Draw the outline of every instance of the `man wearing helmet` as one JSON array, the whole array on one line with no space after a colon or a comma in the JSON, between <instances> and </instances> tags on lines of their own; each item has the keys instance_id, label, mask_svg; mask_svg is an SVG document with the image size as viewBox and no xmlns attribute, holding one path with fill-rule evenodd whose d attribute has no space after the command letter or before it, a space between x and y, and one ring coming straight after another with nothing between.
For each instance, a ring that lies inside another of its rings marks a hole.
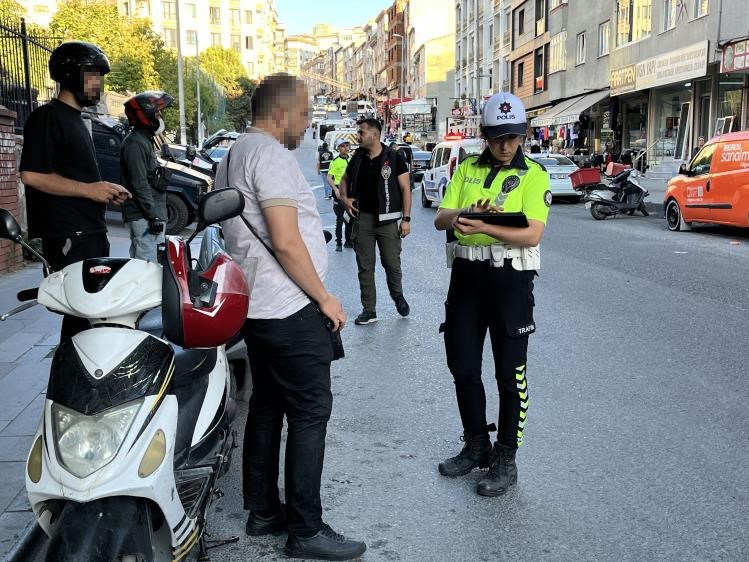
<instances>
[{"instance_id":1,"label":"man wearing helmet","mask_svg":"<svg viewBox=\"0 0 749 562\"><path fill-rule=\"evenodd\" d=\"M160 177L154 144L154 136L163 132L164 124L160 112L172 104L173 98L168 94L158 91L148 91L136 95L125 102L125 113L132 129L121 145L120 167L123 184L131 191L133 198L122 205L123 219L129 230L131 240L130 257L155 262L157 245L164 242L164 221L167 217L166 198L166 190Z\"/></svg>"},{"instance_id":2,"label":"man wearing helmet","mask_svg":"<svg viewBox=\"0 0 749 562\"><path fill-rule=\"evenodd\" d=\"M536 330L533 318L533 280L540 266L539 244L544 231L550 205L549 176L541 165L523 155L521 147L527 128L526 115L522 102L512 94L501 92L489 98L482 112L480 128L488 146L481 155L469 157L458 166L449 184L435 220L437 230L454 230L458 243L451 244L452 272L446 304L446 319L441 329L445 337L447 364L454 378L459 409L463 426L465 445L459 454L440 463L439 472L446 476L463 476L478 467L490 469L477 486L477 493L484 496L500 496L517 482L516 451L522 442L528 404L526 365L528 336ZM492 447L486 418L486 398L481 376L483 345L487 329L490 335L500 400L497 441ZM503 212L524 212L528 222L526 227L500 226L462 216L466 212L494 213Z\"/></svg>"},{"instance_id":3,"label":"man wearing helmet","mask_svg":"<svg viewBox=\"0 0 749 562\"><path fill-rule=\"evenodd\" d=\"M67 42L56 48L50 56L49 65L50 77L61 85L58 97L47 104L38 108L29 116L24 129L24 145L20 165L21 179L26 186L26 199L30 238L41 238L44 255L55 271L86 258L109 256L109 245L106 234L105 209L108 202L120 204L131 195L121 186L101 180L91 136L82 118L81 108L97 104L103 87L103 78L110 70L108 59L96 45L82 42ZM66 316L63 321L61 343L89 326L86 320Z\"/></svg>"}]
</instances>

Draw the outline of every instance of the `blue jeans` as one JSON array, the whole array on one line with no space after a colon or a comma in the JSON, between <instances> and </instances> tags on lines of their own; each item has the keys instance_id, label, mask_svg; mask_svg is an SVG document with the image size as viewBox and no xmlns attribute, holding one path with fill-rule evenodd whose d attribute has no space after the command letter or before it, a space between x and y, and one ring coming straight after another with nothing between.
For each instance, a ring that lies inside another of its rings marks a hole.
<instances>
[{"instance_id":1,"label":"blue jeans","mask_svg":"<svg viewBox=\"0 0 749 562\"><path fill-rule=\"evenodd\" d=\"M152 234L148 227L148 221L144 219L137 220L125 223L130 233L131 243L129 253L131 258L139 259L152 262L157 264L157 245L165 242L165 233Z\"/></svg>"},{"instance_id":2,"label":"blue jeans","mask_svg":"<svg viewBox=\"0 0 749 562\"><path fill-rule=\"evenodd\" d=\"M328 172L326 171L322 171L321 174L322 180L324 185L324 189L325 197L331 197L332 195L332 189L327 181Z\"/></svg>"}]
</instances>

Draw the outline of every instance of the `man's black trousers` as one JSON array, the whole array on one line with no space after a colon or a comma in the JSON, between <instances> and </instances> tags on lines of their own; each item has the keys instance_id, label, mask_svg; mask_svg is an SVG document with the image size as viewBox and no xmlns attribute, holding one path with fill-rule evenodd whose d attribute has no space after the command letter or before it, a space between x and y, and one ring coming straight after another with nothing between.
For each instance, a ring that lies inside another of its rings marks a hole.
<instances>
[{"instance_id":1,"label":"man's black trousers","mask_svg":"<svg viewBox=\"0 0 749 562\"><path fill-rule=\"evenodd\" d=\"M345 208L341 202L336 199L333 204L333 208L336 218L335 234L336 236L336 244L339 245L342 243L342 236L345 229L345 243L351 243L351 237L352 223L344 221Z\"/></svg>"},{"instance_id":2,"label":"man's black trousers","mask_svg":"<svg viewBox=\"0 0 749 562\"><path fill-rule=\"evenodd\" d=\"M516 449L522 442L528 403L528 391L526 377L526 364L528 337L535 329L533 318L533 281L536 271L518 271L512 268L511 260L505 260L503 267L491 267L490 261L472 261L456 258L453 264L446 306L446 320L440 330L444 331L448 367L454 378L458 405L465 432L472 436L488 435L487 431L485 390L481 378L483 348L487 330L490 336L494 360L494 368L499 392L498 443Z\"/></svg>"},{"instance_id":3,"label":"man's black trousers","mask_svg":"<svg viewBox=\"0 0 749 562\"><path fill-rule=\"evenodd\" d=\"M58 271L71 264L91 258L108 257L110 248L106 233L98 234L42 239L42 252L54 271ZM90 328L90 322L86 319L64 315L62 325L60 339L61 343L68 340L78 333Z\"/></svg>"},{"instance_id":4,"label":"man's black trousers","mask_svg":"<svg viewBox=\"0 0 749 562\"><path fill-rule=\"evenodd\" d=\"M283 417L286 416L288 429L285 463L285 481L287 528L290 535L311 536L322 528L320 489L325 447L326 428L331 412L330 366L333 356L330 335L316 306L311 304L287 318L268 320L247 319L242 331L248 350L253 386L244 438L243 461L243 489L245 510L266 511L279 509L279 457Z\"/></svg>"}]
</instances>

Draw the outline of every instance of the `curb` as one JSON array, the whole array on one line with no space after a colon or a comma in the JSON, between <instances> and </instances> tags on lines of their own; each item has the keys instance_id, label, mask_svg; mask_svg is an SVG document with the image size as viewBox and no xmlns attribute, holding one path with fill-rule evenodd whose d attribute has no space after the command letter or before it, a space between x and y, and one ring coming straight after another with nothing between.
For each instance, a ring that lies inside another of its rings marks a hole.
<instances>
[{"instance_id":1,"label":"curb","mask_svg":"<svg viewBox=\"0 0 749 562\"><path fill-rule=\"evenodd\" d=\"M4 562L22 562L31 560L31 551L43 537L44 532L34 519L21 535L6 556Z\"/></svg>"},{"instance_id":2,"label":"curb","mask_svg":"<svg viewBox=\"0 0 749 562\"><path fill-rule=\"evenodd\" d=\"M658 203L646 202L646 208L649 213L657 215L658 218L665 218L665 211L663 203Z\"/></svg>"}]
</instances>

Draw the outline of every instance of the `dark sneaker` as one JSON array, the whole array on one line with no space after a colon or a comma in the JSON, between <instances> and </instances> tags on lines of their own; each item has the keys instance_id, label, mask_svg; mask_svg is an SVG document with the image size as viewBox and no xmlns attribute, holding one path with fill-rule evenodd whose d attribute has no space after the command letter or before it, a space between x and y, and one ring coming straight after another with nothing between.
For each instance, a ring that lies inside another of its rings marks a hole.
<instances>
[{"instance_id":1,"label":"dark sneaker","mask_svg":"<svg viewBox=\"0 0 749 562\"><path fill-rule=\"evenodd\" d=\"M260 516L257 512L251 510L246 525L246 534L252 536L261 536L269 534L281 534L285 529L286 524L285 509L284 503L280 506L279 512L269 517Z\"/></svg>"},{"instance_id":2,"label":"dark sneaker","mask_svg":"<svg viewBox=\"0 0 749 562\"><path fill-rule=\"evenodd\" d=\"M497 444L492 452L492 458L490 462L490 469L486 475L480 480L477 486L477 493L482 496L495 497L503 495L507 492L509 488L517 483L517 467L515 462L516 450Z\"/></svg>"},{"instance_id":3,"label":"dark sneaker","mask_svg":"<svg viewBox=\"0 0 749 562\"><path fill-rule=\"evenodd\" d=\"M445 476L453 477L466 475L476 468L484 468L488 467L491 459L492 449L491 442L488 435L483 435L472 437L465 433L460 439L466 443L459 454L446 460L439 464L438 468L440 473Z\"/></svg>"},{"instance_id":4,"label":"dark sneaker","mask_svg":"<svg viewBox=\"0 0 749 562\"><path fill-rule=\"evenodd\" d=\"M326 560L348 560L360 557L366 550L366 543L349 539L331 529L328 525L324 524L323 528L312 537L304 538L289 535L285 548L285 554L291 558Z\"/></svg>"},{"instance_id":5,"label":"dark sneaker","mask_svg":"<svg viewBox=\"0 0 749 562\"><path fill-rule=\"evenodd\" d=\"M345 248L353 248L353 243L350 241L346 241L344 245Z\"/></svg>"},{"instance_id":6,"label":"dark sneaker","mask_svg":"<svg viewBox=\"0 0 749 562\"><path fill-rule=\"evenodd\" d=\"M340 243L337 243L336 246L335 251L338 252L342 252L342 247Z\"/></svg>"},{"instance_id":7,"label":"dark sneaker","mask_svg":"<svg viewBox=\"0 0 749 562\"><path fill-rule=\"evenodd\" d=\"M378 318L377 317L376 312L364 309L360 315L355 319L355 325L365 325L377 322Z\"/></svg>"},{"instance_id":8,"label":"dark sneaker","mask_svg":"<svg viewBox=\"0 0 749 562\"><path fill-rule=\"evenodd\" d=\"M405 298L401 295L395 299L396 308L399 314L403 317L407 317L410 313L410 307Z\"/></svg>"}]
</instances>

